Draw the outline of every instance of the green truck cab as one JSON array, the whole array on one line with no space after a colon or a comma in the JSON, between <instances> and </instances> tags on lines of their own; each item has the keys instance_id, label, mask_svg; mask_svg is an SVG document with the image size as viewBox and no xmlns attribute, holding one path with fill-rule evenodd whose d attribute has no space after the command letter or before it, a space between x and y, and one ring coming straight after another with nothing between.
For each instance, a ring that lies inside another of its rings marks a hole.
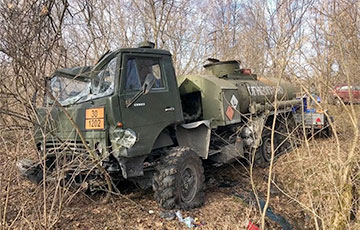
<instances>
[{"instance_id":1,"label":"green truck cab","mask_svg":"<svg viewBox=\"0 0 360 230\"><path fill-rule=\"evenodd\" d=\"M154 191L157 202L166 210L178 207L186 209L197 207L204 203L203 191L204 177L203 161L218 163L227 163L240 158L245 158L252 162L268 163L271 159L271 132L267 129L276 117L278 124L274 139L276 155L287 151L290 147L289 140L278 134L288 129L281 124L280 119L291 119L294 106L301 104L301 100L295 98L295 89L289 83L260 78L247 69L240 69L239 61L228 61L222 62L212 59L205 67L206 73L176 77L170 52L163 50L155 49L151 43L145 43L137 48L127 48L107 53L93 66L69 68L58 70L47 80L45 103L43 107L37 109L37 124L35 128L35 142L42 160L37 162L26 160L18 162L19 171L33 182L41 183L60 165L72 165L65 168L64 180L79 184L86 182L90 188L95 188L104 179L103 172L107 173L113 181L130 180L145 188L151 186ZM274 105L281 116L275 116ZM297 126L290 122L290 131ZM100 166L104 171L96 170Z\"/></svg>"},{"instance_id":2,"label":"green truck cab","mask_svg":"<svg viewBox=\"0 0 360 230\"><path fill-rule=\"evenodd\" d=\"M50 113L49 126L57 135L49 135L44 143L43 129L38 127L35 134L35 138L38 148L55 149L61 144L59 139L74 142L74 148L84 149L83 144L79 138L80 134L85 138L91 149L96 149L106 155L110 150L116 152L117 159L128 162L137 157L142 158L152 151L153 147L161 147L162 143L156 143L156 139L166 127L183 122L183 118L179 92L177 88L177 83L170 53L167 51L148 48L121 49L107 54L93 67L87 67L57 70L49 81L49 90L53 95L53 99L48 97L47 106L38 109L38 117L45 119ZM143 89L147 74L155 77L152 88L144 95L139 97L133 103L129 104ZM132 170L123 165L125 178L133 176L143 174L138 170ZM79 129L80 133L75 131L72 123L63 111L65 108ZM63 109L52 101L57 100ZM129 147L123 149L122 144Z\"/></svg>"}]
</instances>

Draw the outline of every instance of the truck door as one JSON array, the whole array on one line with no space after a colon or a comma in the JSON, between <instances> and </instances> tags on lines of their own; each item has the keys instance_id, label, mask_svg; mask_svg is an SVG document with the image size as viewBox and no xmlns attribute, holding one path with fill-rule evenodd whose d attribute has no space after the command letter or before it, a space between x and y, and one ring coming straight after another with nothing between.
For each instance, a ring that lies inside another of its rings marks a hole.
<instances>
[{"instance_id":1,"label":"truck door","mask_svg":"<svg viewBox=\"0 0 360 230\"><path fill-rule=\"evenodd\" d=\"M156 139L162 130L169 125L181 121L182 115L179 92L177 86L176 80L170 56L160 55L128 54L124 54L122 60L122 67L120 93L121 115L124 128L129 128L136 132L137 138L137 142L128 152L130 156L144 155L150 152ZM154 85L148 94L140 96L129 108L127 104L142 88L146 75L150 73L153 74L156 80Z\"/></svg>"}]
</instances>

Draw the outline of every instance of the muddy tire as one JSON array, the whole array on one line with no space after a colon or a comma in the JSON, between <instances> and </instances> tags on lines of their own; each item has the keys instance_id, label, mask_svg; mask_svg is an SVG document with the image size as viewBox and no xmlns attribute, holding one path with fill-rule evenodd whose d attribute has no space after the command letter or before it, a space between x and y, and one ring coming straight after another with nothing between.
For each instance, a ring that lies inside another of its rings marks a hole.
<instances>
[{"instance_id":1,"label":"muddy tire","mask_svg":"<svg viewBox=\"0 0 360 230\"><path fill-rule=\"evenodd\" d=\"M156 167L156 171L153 178L153 188L156 201L165 209L181 208L186 210L198 207L204 204L204 196L203 192L204 182L204 171L201 160L196 153L187 147L175 147L167 154L162 157L160 162Z\"/></svg>"},{"instance_id":2,"label":"muddy tire","mask_svg":"<svg viewBox=\"0 0 360 230\"><path fill-rule=\"evenodd\" d=\"M269 163L271 160L271 132L270 132L267 130L265 130L262 136L262 144L259 148L259 153L260 153L262 158L265 163ZM275 140L273 141L275 142ZM273 144L275 145L275 143ZM275 147L277 146L273 146Z\"/></svg>"},{"instance_id":3,"label":"muddy tire","mask_svg":"<svg viewBox=\"0 0 360 230\"><path fill-rule=\"evenodd\" d=\"M262 144L260 145L256 151L257 159L256 165L261 167L264 168L268 167L270 165L271 157L271 131L269 130L264 130L262 136ZM278 135L274 135L274 148L276 149L279 142L279 137ZM276 161L279 154L279 148L275 153L274 158L274 162Z\"/></svg>"},{"instance_id":4,"label":"muddy tire","mask_svg":"<svg viewBox=\"0 0 360 230\"><path fill-rule=\"evenodd\" d=\"M330 125L325 129L325 133L326 137L330 138L331 137L333 136L333 130L331 126Z\"/></svg>"}]
</instances>

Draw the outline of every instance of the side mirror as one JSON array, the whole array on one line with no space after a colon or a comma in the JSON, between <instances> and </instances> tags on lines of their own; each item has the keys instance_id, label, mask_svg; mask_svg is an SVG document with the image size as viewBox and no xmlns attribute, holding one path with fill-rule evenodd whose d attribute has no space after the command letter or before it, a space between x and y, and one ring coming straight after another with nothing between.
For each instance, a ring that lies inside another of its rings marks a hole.
<instances>
[{"instance_id":1,"label":"side mirror","mask_svg":"<svg viewBox=\"0 0 360 230\"><path fill-rule=\"evenodd\" d=\"M148 74L147 74L145 79L141 90L134 95L132 99L127 102L126 103L126 107L129 108L140 96L148 94L151 89L152 88L154 84L156 79L154 75L150 73Z\"/></svg>"},{"instance_id":2,"label":"side mirror","mask_svg":"<svg viewBox=\"0 0 360 230\"><path fill-rule=\"evenodd\" d=\"M148 74L147 74L143 84L143 93L144 95L149 93L149 92L153 86L155 82L156 79L154 75L150 73Z\"/></svg>"}]
</instances>

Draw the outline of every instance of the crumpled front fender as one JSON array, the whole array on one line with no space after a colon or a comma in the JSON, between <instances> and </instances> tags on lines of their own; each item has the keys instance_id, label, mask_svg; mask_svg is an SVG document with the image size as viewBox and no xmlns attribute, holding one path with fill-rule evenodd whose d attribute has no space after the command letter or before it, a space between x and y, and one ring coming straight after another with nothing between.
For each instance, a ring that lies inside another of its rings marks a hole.
<instances>
[{"instance_id":1,"label":"crumpled front fender","mask_svg":"<svg viewBox=\"0 0 360 230\"><path fill-rule=\"evenodd\" d=\"M43 173L42 171L39 163L28 159L22 159L17 162L16 165L20 174L32 182L36 184L40 184L42 182L43 178Z\"/></svg>"}]
</instances>

